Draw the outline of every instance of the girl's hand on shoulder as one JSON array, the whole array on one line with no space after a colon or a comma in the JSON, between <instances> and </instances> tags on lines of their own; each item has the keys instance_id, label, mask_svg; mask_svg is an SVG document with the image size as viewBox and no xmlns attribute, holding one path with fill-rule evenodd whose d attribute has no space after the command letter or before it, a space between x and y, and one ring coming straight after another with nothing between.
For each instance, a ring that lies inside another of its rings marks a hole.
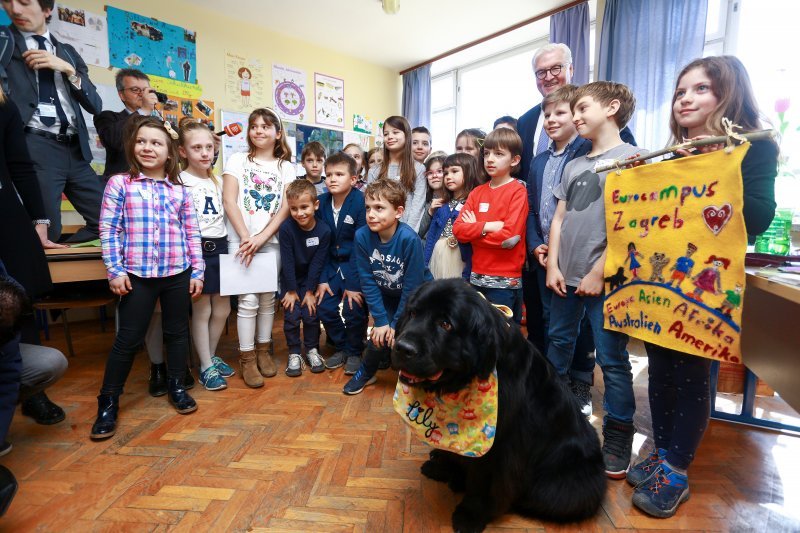
<instances>
[{"instance_id":1,"label":"girl's hand on shoulder","mask_svg":"<svg viewBox=\"0 0 800 533\"><path fill-rule=\"evenodd\" d=\"M476 223L477 221L476 217L473 211L468 210L464 210L462 213L461 217L463 222L469 224Z\"/></svg>"},{"instance_id":2,"label":"girl's hand on shoulder","mask_svg":"<svg viewBox=\"0 0 800 533\"><path fill-rule=\"evenodd\" d=\"M129 277L127 275L123 275L113 279L109 281L109 284L111 292L119 296L123 296L129 293L132 289Z\"/></svg>"},{"instance_id":3,"label":"girl's hand on shoulder","mask_svg":"<svg viewBox=\"0 0 800 533\"><path fill-rule=\"evenodd\" d=\"M197 298L201 296L203 288L204 282L198 279L190 279L189 291L192 298Z\"/></svg>"}]
</instances>

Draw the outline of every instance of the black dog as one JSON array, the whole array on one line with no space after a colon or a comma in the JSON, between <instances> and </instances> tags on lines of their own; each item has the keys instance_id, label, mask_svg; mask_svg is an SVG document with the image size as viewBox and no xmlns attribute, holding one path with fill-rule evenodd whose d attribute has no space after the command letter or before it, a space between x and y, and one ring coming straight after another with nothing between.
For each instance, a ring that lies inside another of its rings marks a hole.
<instances>
[{"instance_id":1,"label":"black dog","mask_svg":"<svg viewBox=\"0 0 800 533\"><path fill-rule=\"evenodd\" d=\"M609 283L609 292L613 291L617 287L621 287L625 282L628 278L624 274L624 267L619 267L615 275L610 276L603 279Z\"/></svg>"},{"instance_id":2,"label":"black dog","mask_svg":"<svg viewBox=\"0 0 800 533\"><path fill-rule=\"evenodd\" d=\"M447 482L454 491L465 491L465 496L452 515L453 530L460 532L482 531L492 520L509 511L557 522L579 521L595 515L605 495L606 479L600 445L596 432L582 415L574 397L549 363L501 313L461 280L441 280L424 284L412 295L398 324L392 366L401 371L401 381L407 385L445 394L462 390L477 376L484 380L497 368L499 395L498 419L494 442L489 452L480 457L467 457L436 449L422 467L422 473L431 479Z\"/></svg>"}]
</instances>

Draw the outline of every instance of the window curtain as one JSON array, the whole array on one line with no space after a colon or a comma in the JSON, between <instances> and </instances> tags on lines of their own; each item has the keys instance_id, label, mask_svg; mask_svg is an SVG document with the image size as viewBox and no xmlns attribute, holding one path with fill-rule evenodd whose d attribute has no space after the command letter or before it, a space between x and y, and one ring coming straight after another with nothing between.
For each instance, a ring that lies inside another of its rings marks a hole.
<instances>
[{"instance_id":1,"label":"window curtain","mask_svg":"<svg viewBox=\"0 0 800 533\"><path fill-rule=\"evenodd\" d=\"M403 116L407 119L412 128L422 126L430 129L431 115L431 82L430 65L426 65L403 75L402 112Z\"/></svg>"},{"instance_id":2,"label":"window curtain","mask_svg":"<svg viewBox=\"0 0 800 533\"><path fill-rule=\"evenodd\" d=\"M671 112L671 100L677 75L687 63L702 56L705 38L705 30L708 0L606 0L603 18L597 79L613 81L626 84L636 96L636 109L629 125L639 145L651 149L657 149L666 145L669 139L669 120Z\"/></svg>"},{"instance_id":3,"label":"window curtain","mask_svg":"<svg viewBox=\"0 0 800 533\"><path fill-rule=\"evenodd\" d=\"M550 43L565 43L570 49L573 57L573 84L582 85L589 81L590 51L590 16L588 2L584 2L573 7L550 16Z\"/></svg>"}]
</instances>

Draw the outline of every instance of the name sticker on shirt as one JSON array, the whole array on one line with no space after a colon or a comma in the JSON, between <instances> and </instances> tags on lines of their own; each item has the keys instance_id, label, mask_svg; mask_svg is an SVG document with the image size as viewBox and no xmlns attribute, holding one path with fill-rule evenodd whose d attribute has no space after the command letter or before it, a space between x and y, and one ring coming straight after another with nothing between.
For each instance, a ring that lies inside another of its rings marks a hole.
<instances>
[{"instance_id":1,"label":"name sticker on shirt","mask_svg":"<svg viewBox=\"0 0 800 533\"><path fill-rule=\"evenodd\" d=\"M488 203L480 203L479 206L478 211L482 213L488 212L490 207L490 204Z\"/></svg>"},{"instance_id":2,"label":"name sticker on shirt","mask_svg":"<svg viewBox=\"0 0 800 533\"><path fill-rule=\"evenodd\" d=\"M57 118L56 106L53 104L39 103L38 108L39 116L47 118Z\"/></svg>"},{"instance_id":3,"label":"name sticker on shirt","mask_svg":"<svg viewBox=\"0 0 800 533\"><path fill-rule=\"evenodd\" d=\"M344 218L344 223L349 224L354 224L354 220L350 215L346 215L345 220Z\"/></svg>"},{"instance_id":4,"label":"name sticker on shirt","mask_svg":"<svg viewBox=\"0 0 800 533\"><path fill-rule=\"evenodd\" d=\"M320 245L319 244L319 239L317 236L306 239L306 247L311 247Z\"/></svg>"}]
</instances>

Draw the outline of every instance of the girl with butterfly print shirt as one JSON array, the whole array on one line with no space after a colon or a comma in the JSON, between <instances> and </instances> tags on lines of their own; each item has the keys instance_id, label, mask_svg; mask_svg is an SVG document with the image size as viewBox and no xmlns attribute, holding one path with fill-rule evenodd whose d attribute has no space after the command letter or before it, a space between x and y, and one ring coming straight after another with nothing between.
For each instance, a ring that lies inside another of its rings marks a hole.
<instances>
[{"instance_id":1,"label":"girl with butterfly print shirt","mask_svg":"<svg viewBox=\"0 0 800 533\"><path fill-rule=\"evenodd\" d=\"M280 250L277 236L280 225L288 216L288 205L284 200L285 187L296 179L295 167L290 161L292 155L285 138L281 119L269 108L257 108L249 115L247 138L249 152L233 154L226 164L223 175L223 203L228 219L228 249L248 267L256 253L273 252L280 266ZM242 377L249 387L263 387L263 377L276 376L277 368L272 358L273 353L272 334L275 306L275 292L239 295L237 321ZM264 275L278 275L266 271Z\"/></svg>"}]
</instances>

